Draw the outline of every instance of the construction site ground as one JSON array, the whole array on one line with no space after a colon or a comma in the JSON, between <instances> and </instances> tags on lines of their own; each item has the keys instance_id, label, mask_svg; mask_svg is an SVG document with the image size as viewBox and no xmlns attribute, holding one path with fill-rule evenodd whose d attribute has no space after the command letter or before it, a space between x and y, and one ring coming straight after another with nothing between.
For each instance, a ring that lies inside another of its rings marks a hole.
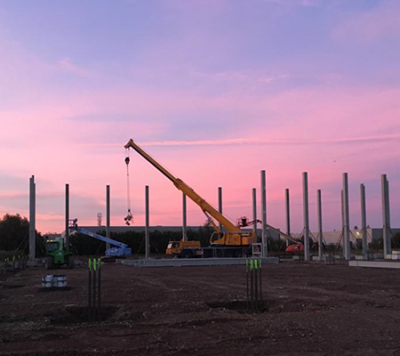
<instances>
[{"instance_id":1,"label":"construction site ground","mask_svg":"<svg viewBox=\"0 0 400 356\"><path fill-rule=\"evenodd\" d=\"M41 276L49 272L39 267L22 271L0 283L0 355L164 355L297 355L321 356L326 355L400 355L400 271L349 267L342 262L332 265L287 262L277 265L263 266L263 295L267 309L264 313L254 314L232 309L244 304L233 302L246 300L246 276L244 266L161 268L135 268L112 263L102 267L102 297L106 320L98 323L88 323L86 319L88 270L86 266L69 270L59 270L52 272L67 274L70 290L46 291L41 290Z\"/></svg>"}]
</instances>

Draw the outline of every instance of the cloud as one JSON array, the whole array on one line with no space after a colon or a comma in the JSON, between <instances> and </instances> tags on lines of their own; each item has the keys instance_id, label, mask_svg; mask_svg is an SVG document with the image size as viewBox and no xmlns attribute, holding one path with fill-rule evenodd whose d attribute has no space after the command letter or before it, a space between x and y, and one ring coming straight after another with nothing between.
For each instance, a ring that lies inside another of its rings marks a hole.
<instances>
[{"instance_id":1,"label":"cloud","mask_svg":"<svg viewBox=\"0 0 400 356\"><path fill-rule=\"evenodd\" d=\"M400 141L400 134L396 134L394 135L366 136L331 139L318 139L312 138L299 140L295 138L289 139L272 139L250 138L240 138L217 140L204 140L182 141L158 141L137 143L139 146L148 147L180 146L226 146L249 145L291 145L295 146L300 145L316 145L339 144L366 144L379 142ZM85 143L81 146L96 147L121 147L121 143L93 143L85 144Z\"/></svg>"},{"instance_id":2,"label":"cloud","mask_svg":"<svg viewBox=\"0 0 400 356\"><path fill-rule=\"evenodd\" d=\"M300 204L301 194L301 171L310 171L310 182L324 188L329 183L337 187L340 183L340 172L349 171L352 179L371 179L398 159L400 105L398 101L400 93L397 88L381 90L374 87L306 87L270 93L241 90L210 96L190 91L165 90L161 88L141 90L135 87L119 88L103 88L91 91L79 90L66 96L55 93L32 105L0 112L1 125L8 128L0 132L0 151L3 168L6 172L20 171L19 175L28 177L20 182L22 186L11 191L20 192L20 198L1 199L8 211L27 211L28 178L33 173L37 179L38 213L62 215L64 183L69 182L71 189L71 214L79 218L82 224L96 224L96 214L104 209L105 184L111 184L114 215L113 224L123 224L126 198L124 152L123 146L131 137L144 147L149 147L149 153L194 188L211 203L216 196L216 187L225 185L227 214L234 217L251 213L251 203L247 212L245 202L250 201L250 188L259 186L258 171L265 168L269 170L269 202L279 204L284 187L291 187L295 204ZM140 157L132 158L132 198L137 225L143 222L143 186L152 186L152 209L176 215L175 221L180 222L181 197L172 184ZM59 230L63 228L62 221L38 220L38 228L42 230ZM278 208L269 212L272 224L279 227L282 217ZM204 219L200 212L191 214L191 225L200 224ZM161 214L153 217L152 224L168 224L168 220ZM8 193L7 184L1 184L0 191L4 198ZM235 206L234 201L243 201L243 209ZM335 188L329 188L329 196L335 196ZM108 118L121 117L113 121ZM42 179L50 181L44 185Z\"/></svg>"},{"instance_id":3,"label":"cloud","mask_svg":"<svg viewBox=\"0 0 400 356\"><path fill-rule=\"evenodd\" d=\"M98 73L95 72L86 68L79 66L73 62L73 60L69 58L62 58L54 65L49 65L49 68L69 73L75 75L89 78L98 76Z\"/></svg>"},{"instance_id":4,"label":"cloud","mask_svg":"<svg viewBox=\"0 0 400 356\"><path fill-rule=\"evenodd\" d=\"M356 39L365 42L377 41L383 38L400 38L400 1L380 1L376 7L370 10L356 16L336 27L333 31L333 38L346 41Z\"/></svg>"},{"instance_id":5,"label":"cloud","mask_svg":"<svg viewBox=\"0 0 400 356\"><path fill-rule=\"evenodd\" d=\"M293 7L297 6L304 7L315 7L320 6L325 2L330 2L326 0L262 0L267 3L271 3L282 6L289 7Z\"/></svg>"}]
</instances>

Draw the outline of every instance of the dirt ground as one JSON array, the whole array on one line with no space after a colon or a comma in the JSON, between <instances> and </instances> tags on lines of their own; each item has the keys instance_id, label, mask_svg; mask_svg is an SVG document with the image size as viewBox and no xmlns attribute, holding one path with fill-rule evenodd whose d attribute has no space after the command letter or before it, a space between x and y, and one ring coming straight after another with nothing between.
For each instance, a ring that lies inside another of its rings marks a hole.
<instances>
[{"instance_id":1,"label":"dirt ground","mask_svg":"<svg viewBox=\"0 0 400 356\"><path fill-rule=\"evenodd\" d=\"M367 355L400 355L400 271L355 268L340 264L332 265L296 263L263 266L263 295L268 309L263 314L250 314L213 306L246 298L246 274L243 266L167 268L137 268L109 263L102 268L103 304L110 313L107 320L96 324L87 322L76 312L87 307L87 267L61 271L67 275L70 290L47 292L41 291L41 276L47 272L40 268L24 270L0 284L0 355L203 355Z\"/></svg>"}]
</instances>

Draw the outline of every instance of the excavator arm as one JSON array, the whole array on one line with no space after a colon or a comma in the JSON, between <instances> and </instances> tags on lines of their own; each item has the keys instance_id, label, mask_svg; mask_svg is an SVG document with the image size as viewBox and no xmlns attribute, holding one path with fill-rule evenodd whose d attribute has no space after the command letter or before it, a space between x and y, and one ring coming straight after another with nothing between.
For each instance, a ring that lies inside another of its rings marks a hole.
<instances>
[{"instance_id":1,"label":"excavator arm","mask_svg":"<svg viewBox=\"0 0 400 356\"><path fill-rule=\"evenodd\" d=\"M217 238L211 241L212 244L247 245L253 243L254 233L247 231L243 231L228 219L212 206L183 181L172 174L148 154L131 139L125 146L126 149L132 148L164 175L175 185L175 187L181 191L202 209L211 225L213 226L217 234ZM211 219L213 218L226 228L227 232L221 237L222 233L216 223Z\"/></svg>"}]
</instances>

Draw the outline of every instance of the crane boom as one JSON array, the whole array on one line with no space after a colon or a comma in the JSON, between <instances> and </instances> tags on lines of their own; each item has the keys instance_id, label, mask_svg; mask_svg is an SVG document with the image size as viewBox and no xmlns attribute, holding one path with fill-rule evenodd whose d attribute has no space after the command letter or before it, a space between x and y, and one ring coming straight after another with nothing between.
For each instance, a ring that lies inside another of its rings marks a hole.
<instances>
[{"instance_id":1,"label":"crane boom","mask_svg":"<svg viewBox=\"0 0 400 356\"><path fill-rule=\"evenodd\" d=\"M233 232L241 232L240 228L238 227L223 215L199 195L188 185L183 181L181 179L177 178L148 154L131 139L125 146L126 149L133 148L137 152L150 163L173 183L177 189L181 191L200 207L207 217L211 216L227 229L228 231ZM215 229L218 233L220 232L218 227L214 222L210 221Z\"/></svg>"}]
</instances>

